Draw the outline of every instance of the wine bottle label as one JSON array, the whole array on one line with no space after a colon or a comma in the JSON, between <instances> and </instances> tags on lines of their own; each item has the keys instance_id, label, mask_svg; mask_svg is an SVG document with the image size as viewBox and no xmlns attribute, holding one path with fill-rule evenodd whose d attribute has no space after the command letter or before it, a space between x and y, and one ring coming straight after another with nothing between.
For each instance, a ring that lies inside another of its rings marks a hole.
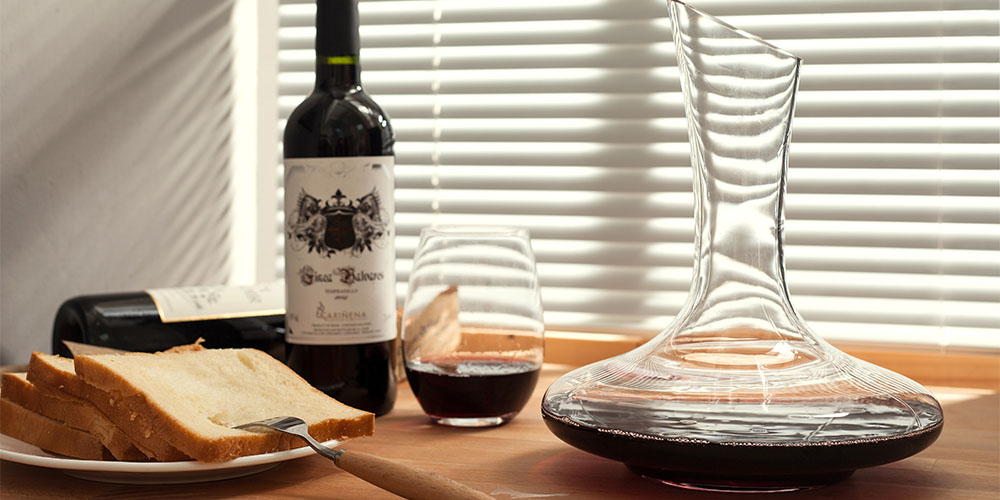
<instances>
[{"instance_id":1,"label":"wine bottle label","mask_svg":"<svg viewBox=\"0 0 1000 500\"><path fill-rule=\"evenodd\" d=\"M391 340L396 337L396 315L393 176L393 156L370 157L285 159L285 225L286 341L297 344L334 345L369 343Z\"/></svg>"},{"instance_id":2,"label":"wine bottle label","mask_svg":"<svg viewBox=\"0 0 1000 500\"><path fill-rule=\"evenodd\" d=\"M206 286L152 289L146 291L155 304L162 322L167 323L271 315L281 315L284 311L284 289L281 282L248 286Z\"/></svg>"}]
</instances>

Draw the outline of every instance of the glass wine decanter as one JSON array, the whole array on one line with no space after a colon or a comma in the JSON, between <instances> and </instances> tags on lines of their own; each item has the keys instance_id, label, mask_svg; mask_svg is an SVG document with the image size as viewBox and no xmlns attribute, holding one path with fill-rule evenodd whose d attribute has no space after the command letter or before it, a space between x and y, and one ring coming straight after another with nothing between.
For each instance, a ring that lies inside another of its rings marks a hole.
<instances>
[{"instance_id":1,"label":"glass wine decanter","mask_svg":"<svg viewBox=\"0 0 1000 500\"><path fill-rule=\"evenodd\" d=\"M907 378L845 354L816 336L792 307L785 282L782 241L788 145L801 59L676 0L667 0L688 119L695 198L695 256L692 286L686 303L666 329L636 350L571 371L552 384L543 398L542 412L548 428L564 442L591 453L619 461L635 472L676 486L723 491L787 491L826 484L849 476L855 469L885 464L915 454L932 444L942 430L943 414L940 405L926 389Z\"/></svg>"}]
</instances>

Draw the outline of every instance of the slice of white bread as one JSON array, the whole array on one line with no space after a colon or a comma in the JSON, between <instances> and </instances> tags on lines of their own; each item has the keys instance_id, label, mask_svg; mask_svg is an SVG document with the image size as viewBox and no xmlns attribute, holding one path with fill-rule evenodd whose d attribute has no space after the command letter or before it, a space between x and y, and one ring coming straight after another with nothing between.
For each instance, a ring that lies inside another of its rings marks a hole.
<instances>
[{"instance_id":1,"label":"slice of white bread","mask_svg":"<svg viewBox=\"0 0 1000 500\"><path fill-rule=\"evenodd\" d=\"M147 436L157 435L186 454L200 461L212 462L225 461L241 456L284 450L305 445L299 438L272 432L262 433L231 429L237 425L278 416L296 416L309 423L309 431L317 440L344 439L372 435L375 415L342 404L312 387L285 365L264 352L252 349L212 349L170 353L79 356L75 358L75 370L84 381L109 394L116 406L125 408L133 418L126 422L114 422L127 430Z\"/></svg>"},{"instance_id":2,"label":"slice of white bread","mask_svg":"<svg viewBox=\"0 0 1000 500\"><path fill-rule=\"evenodd\" d=\"M0 398L0 432L6 435L33 445L47 451L75 458L95 460L111 459L111 456L98 438L88 433L68 427L64 424L35 413L5 398Z\"/></svg>"},{"instance_id":3,"label":"slice of white bread","mask_svg":"<svg viewBox=\"0 0 1000 500\"><path fill-rule=\"evenodd\" d=\"M28 381L26 373L3 373L0 385L0 396L24 408L56 421L63 423L71 428L86 432L98 438L116 459L127 461L144 461L149 458L146 454L137 449L128 437L93 405L87 401L70 395L65 392L37 386Z\"/></svg>"},{"instance_id":4,"label":"slice of white bread","mask_svg":"<svg viewBox=\"0 0 1000 500\"><path fill-rule=\"evenodd\" d=\"M151 432L147 433L140 429L152 427L151 423L144 421L148 417L143 413L133 413L123 404L105 391L85 382L76 374L73 359L36 352L30 357L27 379L37 386L65 392L70 395L89 401L131 439L140 450L149 454L158 461L190 461L190 457L169 444L160 436Z\"/></svg>"}]
</instances>

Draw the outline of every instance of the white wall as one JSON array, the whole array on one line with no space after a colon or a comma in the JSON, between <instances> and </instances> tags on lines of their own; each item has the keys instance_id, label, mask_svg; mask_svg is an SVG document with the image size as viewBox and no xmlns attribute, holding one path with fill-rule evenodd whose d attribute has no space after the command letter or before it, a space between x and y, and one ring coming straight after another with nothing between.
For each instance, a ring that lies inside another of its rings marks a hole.
<instances>
[{"instance_id":1,"label":"white wall","mask_svg":"<svg viewBox=\"0 0 1000 500\"><path fill-rule=\"evenodd\" d=\"M31 350L49 351L52 319L60 302L74 295L178 285L225 283L230 275L231 194L232 38L229 22L235 0L0 0L0 255L0 364L25 363Z\"/></svg>"}]
</instances>

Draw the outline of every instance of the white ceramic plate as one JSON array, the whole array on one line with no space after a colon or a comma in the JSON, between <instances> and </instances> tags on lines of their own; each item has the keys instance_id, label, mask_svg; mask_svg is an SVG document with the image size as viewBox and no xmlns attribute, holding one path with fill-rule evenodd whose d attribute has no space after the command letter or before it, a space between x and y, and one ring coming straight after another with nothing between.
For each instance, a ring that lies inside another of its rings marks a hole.
<instances>
[{"instance_id":1,"label":"white ceramic plate","mask_svg":"<svg viewBox=\"0 0 1000 500\"><path fill-rule=\"evenodd\" d=\"M36 447L5 435L0 435L0 459L23 464L58 469L73 477L102 482L134 484L170 484L203 482L234 478L258 473L274 467L281 462L303 457L316 453L308 446L285 451L242 457L227 462L211 463L193 461L179 462L122 462L73 459L51 454ZM336 439L323 443L330 448L341 444Z\"/></svg>"}]
</instances>

